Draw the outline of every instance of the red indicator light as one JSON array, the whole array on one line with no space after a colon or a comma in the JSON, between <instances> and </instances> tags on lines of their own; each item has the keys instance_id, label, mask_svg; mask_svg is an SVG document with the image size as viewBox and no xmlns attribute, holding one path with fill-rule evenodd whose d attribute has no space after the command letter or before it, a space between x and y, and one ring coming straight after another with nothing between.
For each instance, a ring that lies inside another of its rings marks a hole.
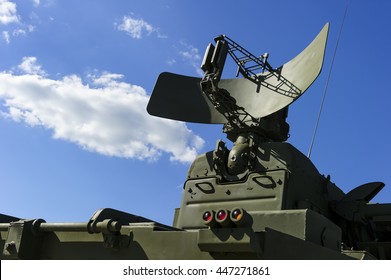
<instances>
[{"instance_id":1,"label":"red indicator light","mask_svg":"<svg viewBox=\"0 0 391 280\"><path fill-rule=\"evenodd\" d=\"M212 216L213 216L211 212L210 211L206 211L203 215L203 220L206 222L208 222L212 220Z\"/></svg>"},{"instance_id":2,"label":"red indicator light","mask_svg":"<svg viewBox=\"0 0 391 280\"><path fill-rule=\"evenodd\" d=\"M220 210L217 214L217 216L216 216L218 220L223 221L227 216L227 212L224 210Z\"/></svg>"}]
</instances>

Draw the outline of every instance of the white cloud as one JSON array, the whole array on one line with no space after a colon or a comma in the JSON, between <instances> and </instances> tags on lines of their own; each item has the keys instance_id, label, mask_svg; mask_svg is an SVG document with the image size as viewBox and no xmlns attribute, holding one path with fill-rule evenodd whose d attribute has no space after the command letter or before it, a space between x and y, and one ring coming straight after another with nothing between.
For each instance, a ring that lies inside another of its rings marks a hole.
<instances>
[{"instance_id":1,"label":"white cloud","mask_svg":"<svg viewBox=\"0 0 391 280\"><path fill-rule=\"evenodd\" d=\"M126 32L130 36L135 39L141 39L145 34L150 35L151 33L155 33L158 39L167 39L168 37L167 35L160 33L159 28L157 28L142 19L138 19L130 16L124 16L120 24L116 23L115 24L116 28L120 31Z\"/></svg>"},{"instance_id":2,"label":"white cloud","mask_svg":"<svg viewBox=\"0 0 391 280\"><path fill-rule=\"evenodd\" d=\"M63 139L77 144L87 150L110 156L151 160L156 160L163 153L168 153L171 160L187 163L192 161L204 143L203 139L196 135L182 123L150 116L145 109L149 98L145 91L142 87L134 85L121 81L122 75L110 73L89 76L92 85L84 84L82 79L76 75L66 76L59 80L50 79L40 74L41 68L34 68L37 64L35 58L29 57L24 59L18 69L24 69L26 74L20 75L4 72L0 72L0 98L4 110L0 111L0 115L18 122L23 122L31 126L41 126L52 130L54 139Z\"/></svg>"},{"instance_id":3,"label":"white cloud","mask_svg":"<svg viewBox=\"0 0 391 280\"><path fill-rule=\"evenodd\" d=\"M26 30L19 28L21 29L15 29L12 33L13 36L17 36L24 35L26 34Z\"/></svg>"},{"instance_id":4,"label":"white cloud","mask_svg":"<svg viewBox=\"0 0 391 280\"><path fill-rule=\"evenodd\" d=\"M150 24L142 19L137 19L130 16L124 16L122 22L117 26L118 30L123 31L129 34L132 38L139 39L145 34L143 33L147 33L148 35L154 31L155 31L155 28Z\"/></svg>"},{"instance_id":5,"label":"white cloud","mask_svg":"<svg viewBox=\"0 0 391 280\"><path fill-rule=\"evenodd\" d=\"M30 33L34 31L35 29L36 28L32 25L28 25L22 28L14 29L12 33L13 36L15 37L25 35L28 33L26 32L30 32Z\"/></svg>"},{"instance_id":6,"label":"white cloud","mask_svg":"<svg viewBox=\"0 0 391 280\"><path fill-rule=\"evenodd\" d=\"M8 44L12 43L11 42L11 36L12 34L12 37L16 37L23 36L27 35L27 32L33 32L35 29L35 27L31 25L28 25L27 27L23 29L23 28L14 29L11 34L10 32L6 30L1 33L3 40Z\"/></svg>"},{"instance_id":7,"label":"white cloud","mask_svg":"<svg viewBox=\"0 0 391 280\"><path fill-rule=\"evenodd\" d=\"M163 34L161 34L160 31L159 33L157 29L156 31L158 32L157 36L159 39L166 39L169 37L167 35Z\"/></svg>"},{"instance_id":8,"label":"white cloud","mask_svg":"<svg viewBox=\"0 0 391 280\"><path fill-rule=\"evenodd\" d=\"M170 66L174 65L176 62L176 60L174 59L170 59L165 62Z\"/></svg>"},{"instance_id":9,"label":"white cloud","mask_svg":"<svg viewBox=\"0 0 391 280\"><path fill-rule=\"evenodd\" d=\"M5 42L8 44L10 43L10 36L8 31L3 31L2 34L2 36Z\"/></svg>"},{"instance_id":10,"label":"white cloud","mask_svg":"<svg viewBox=\"0 0 391 280\"><path fill-rule=\"evenodd\" d=\"M46 75L45 71L43 70L42 69L41 65L37 64L37 60L36 57L23 57L22 62L18 67L19 70L26 74L36 75L40 75L42 76Z\"/></svg>"},{"instance_id":11,"label":"white cloud","mask_svg":"<svg viewBox=\"0 0 391 280\"><path fill-rule=\"evenodd\" d=\"M189 63L194 68L198 75L203 76L203 72L200 67L201 65L201 56L199 53L199 49L191 45L181 42L181 44L184 48L184 49L179 51L179 55Z\"/></svg>"},{"instance_id":12,"label":"white cloud","mask_svg":"<svg viewBox=\"0 0 391 280\"><path fill-rule=\"evenodd\" d=\"M36 7L40 5L40 0L32 0L34 5L35 7L36 5Z\"/></svg>"},{"instance_id":13,"label":"white cloud","mask_svg":"<svg viewBox=\"0 0 391 280\"><path fill-rule=\"evenodd\" d=\"M20 17L17 12L16 4L8 0L0 0L0 24L7 25L13 23L17 23L18 27L11 32L11 30L6 30L2 31L2 37L4 41L9 45L11 41L11 35L14 37L25 35L29 32L33 32L36 28L32 25L28 25L20 21ZM39 5L39 0L38 3Z\"/></svg>"},{"instance_id":14,"label":"white cloud","mask_svg":"<svg viewBox=\"0 0 391 280\"><path fill-rule=\"evenodd\" d=\"M19 22L19 18L17 14L16 5L16 4L7 0L0 0L0 24L6 25L12 23L17 23Z\"/></svg>"}]
</instances>

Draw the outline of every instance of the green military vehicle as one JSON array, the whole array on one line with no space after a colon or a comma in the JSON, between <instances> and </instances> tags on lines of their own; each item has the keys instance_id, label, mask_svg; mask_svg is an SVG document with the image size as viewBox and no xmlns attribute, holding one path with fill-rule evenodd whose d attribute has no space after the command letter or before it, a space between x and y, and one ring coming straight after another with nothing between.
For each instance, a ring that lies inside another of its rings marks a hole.
<instances>
[{"instance_id":1,"label":"green military vehicle","mask_svg":"<svg viewBox=\"0 0 391 280\"><path fill-rule=\"evenodd\" d=\"M223 130L233 145L230 150L222 140L217 141L215 150L199 155L190 167L184 185L182 202L175 212L173 225L165 225L140 216L108 208L96 211L87 223L47 223L42 219L28 220L0 214L0 239L1 259L391 259L391 204L373 204L369 203L384 186L382 182L367 183L345 193L326 177L320 174L309 158L287 142L289 126L286 122L288 106L303 94L318 76L322 67L329 27L327 23L314 40L295 58L278 68L272 67L268 61L268 54L256 57L224 34L215 38L215 44L208 45L201 68L205 74L202 78L184 76L171 73L160 73L147 107L149 114L160 117L189 122L224 124ZM228 55L237 63L240 78L220 79Z\"/></svg>"}]
</instances>

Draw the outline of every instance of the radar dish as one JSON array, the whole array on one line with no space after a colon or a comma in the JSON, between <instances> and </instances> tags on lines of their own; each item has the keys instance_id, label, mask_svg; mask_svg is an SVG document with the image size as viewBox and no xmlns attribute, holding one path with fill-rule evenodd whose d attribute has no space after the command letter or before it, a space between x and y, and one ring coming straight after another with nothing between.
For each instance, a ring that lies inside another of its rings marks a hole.
<instances>
[{"instance_id":1,"label":"radar dish","mask_svg":"<svg viewBox=\"0 0 391 280\"><path fill-rule=\"evenodd\" d=\"M265 72L258 75L259 85L248 79L244 78L222 79L219 83L219 88L227 90L231 96L235 99L238 106L244 108L249 114L255 118L261 118L269 115L289 105L302 95L314 81L318 76L322 68L329 26L328 22L316 37L299 55L280 67L276 68L275 72ZM158 78L147 107L148 113L155 116L171 119L189 122L206 123L227 123L227 119L218 111L203 92L200 86L201 78L186 76L165 72L160 74ZM293 85L294 90L289 85Z\"/></svg>"}]
</instances>

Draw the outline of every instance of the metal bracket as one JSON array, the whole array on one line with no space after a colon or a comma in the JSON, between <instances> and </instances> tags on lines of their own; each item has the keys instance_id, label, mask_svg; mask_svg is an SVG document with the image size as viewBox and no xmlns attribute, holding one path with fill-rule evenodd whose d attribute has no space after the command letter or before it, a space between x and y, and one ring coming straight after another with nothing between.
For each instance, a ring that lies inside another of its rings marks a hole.
<instances>
[{"instance_id":1,"label":"metal bracket","mask_svg":"<svg viewBox=\"0 0 391 280\"><path fill-rule=\"evenodd\" d=\"M108 208L104 208L96 211L93 215L89 221L87 225L87 229L89 233L101 233L106 223L109 232L118 231L120 230L122 225L127 225L130 223L145 223L147 222L154 223L157 229L164 230L179 230L174 228L154 221L140 216L135 215L125 212L114 209ZM105 224L101 223L105 221Z\"/></svg>"},{"instance_id":2,"label":"metal bracket","mask_svg":"<svg viewBox=\"0 0 391 280\"><path fill-rule=\"evenodd\" d=\"M7 239L5 243L3 251L3 255L8 257L12 259L38 259L40 255L40 251L43 237L44 233L38 231L37 229L40 223L45 221L41 219L36 220L22 220L11 222L8 231Z\"/></svg>"},{"instance_id":3,"label":"metal bracket","mask_svg":"<svg viewBox=\"0 0 391 280\"><path fill-rule=\"evenodd\" d=\"M131 223L150 223L154 225L158 230L173 230L174 228L155 222L146 218L121 211L109 208L105 208L99 210L95 212L87 224L87 231L92 234L95 233L102 233L104 238L105 248L108 248L116 250L129 245L130 239L128 235L122 235L120 231L123 225L128 225Z\"/></svg>"}]
</instances>

